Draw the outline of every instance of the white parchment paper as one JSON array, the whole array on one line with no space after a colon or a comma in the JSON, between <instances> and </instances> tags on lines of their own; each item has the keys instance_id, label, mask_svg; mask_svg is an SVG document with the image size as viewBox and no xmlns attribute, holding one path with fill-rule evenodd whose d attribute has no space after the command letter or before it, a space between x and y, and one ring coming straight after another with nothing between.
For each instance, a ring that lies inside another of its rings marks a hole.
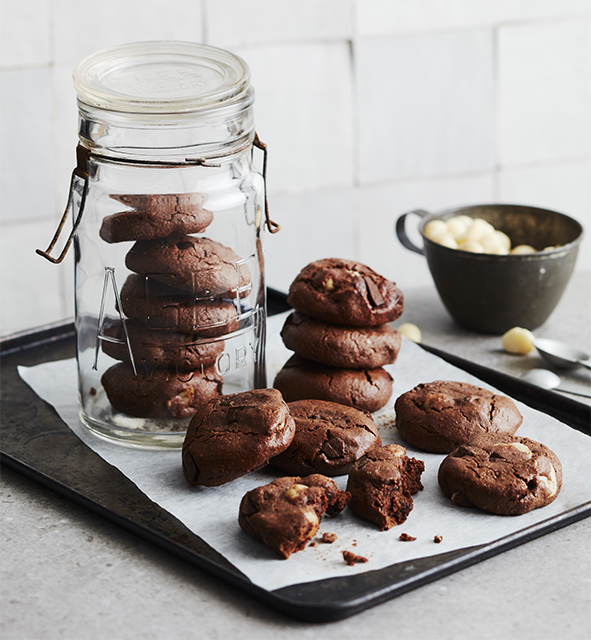
<instances>
[{"instance_id":1,"label":"white parchment paper","mask_svg":"<svg viewBox=\"0 0 591 640\"><path fill-rule=\"evenodd\" d=\"M182 474L180 451L152 451L125 447L103 441L86 430L78 419L76 363L74 359L48 363L32 367L19 367L19 374L41 398L50 403L78 437L99 455L126 475L152 500L171 513L230 561L254 583L268 590L299 583L379 569L392 564L493 541L585 503L591 500L591 438L542 413L517 403L525 420L517 433L544 443L556 453L563 464L564 478L562 492L551 505L517 517L502 517L456 506L442 495L437 484L437 472L444 455L426 453L407 447L409 455L425 461L424 490L414 495L414 508L405 523L383 533L374 525L358 518L347 509L336 518L323 518L319 532L334 532L338 538L334 544L317 543L283 560L267 547L243 533L238 524L238 510L241 497L248 491L277 477L273 471L265 470L251 474L221 487L193 487L187 484ZM477 379L404 339L398 361L387 368L395 380L392 399L385 408L373 415L384 443L402 443L394 427L393 401L401 394L418 384L439 379L464 381L490 388ZM270 386L276 373L291 354L283 345L279 333L286 316L282 314L268 319L267 361ZM343 561L342 552L345 548L367 557L369 562L350 567ZM417 538L412 542L403 542L398 539L402 531ZM334 478L341 489L345 488L347 477ZM440 544L434 544L434 535L444 536Z\"/></svg>"}]
</instances>

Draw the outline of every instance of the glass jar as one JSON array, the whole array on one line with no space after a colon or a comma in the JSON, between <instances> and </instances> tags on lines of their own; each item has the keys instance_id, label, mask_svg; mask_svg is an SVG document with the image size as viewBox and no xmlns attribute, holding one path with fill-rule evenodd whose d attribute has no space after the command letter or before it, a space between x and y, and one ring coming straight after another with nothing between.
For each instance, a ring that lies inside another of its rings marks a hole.
<instances>
[{"instance_id":1,"label":"glass jar","mask_svg":"<svg viewBox=\"0 0 591 640\"><path fill-rule=\"evenodd\" d=\"M203 403L216 396L265 386L265 333L266 311L262 231L265 223L274 232L266 211L263 174L253 167L253 146L266 150L255 135L253 111L254 95L246 62L229 52L209 46L178 42L144 42L120 46L95 53L81 61L74 70L74 85L78 95L79 123L78 165L73 174L68 207L74 218L75 288L80 417L85 426L101 437L134 446L165 448L181 446L189 420Z\"/></svg>"}]
</instances>

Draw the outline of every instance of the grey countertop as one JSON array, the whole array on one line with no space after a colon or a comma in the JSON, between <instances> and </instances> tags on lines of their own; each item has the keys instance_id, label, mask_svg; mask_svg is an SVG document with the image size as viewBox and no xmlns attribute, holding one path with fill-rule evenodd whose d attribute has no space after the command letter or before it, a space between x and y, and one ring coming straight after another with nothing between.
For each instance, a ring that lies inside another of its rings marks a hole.
<instances>
[{"instance_id":1,"label":"grey countertop","mask_svg":"<svg viewBox=\"0 0 591 640\"><path fill-rule=\"evenodd\" d=\"M591 635L591 517L431 583L350 618L335 623L313 624L294 621L9 469L4 469L0 490L3 518L0 552L2 601L0 635L5 640L59 639L63 640L190 639L302 639L319 637L342 640L361 637L424 640L473 639L517 640L555 637L586 640ZM424 342L464 358L515 375L540 364L537 355L511 356L501 350L499 337L469 334L454 325L431 288L406 292L407 304L403 320L416 323L423 331ZM589 274L576 274L559 306L548 322L534 333L541 337L572 336L583 347L590 349Z\"/></svg>"},{"instance_id":2,"label":"grey countertop","mask_svg":"<svg viewBox=\"0 0 591 640\"><path fill-rule=\"evenodd\" d=\"M562 378L562 386L591 395L591 372L583 367L573 370L556 369L541 357L535 349L525 356L506 353L502 347L501 336L482 334L462 329L450 316L441 302L434 286L405 291L405 309L400 320L395 326L405 322L415 323L421 330L423 343L464 359L518 378L528 370L536 368L549 368ZM577 347L591 354L591 272L575 272L572 277L557 307L545 323L533 331L535 337L558 339ZM568 396L579 401L591 405L591 400L579 397Z\"/></svg>"}]
</instances>

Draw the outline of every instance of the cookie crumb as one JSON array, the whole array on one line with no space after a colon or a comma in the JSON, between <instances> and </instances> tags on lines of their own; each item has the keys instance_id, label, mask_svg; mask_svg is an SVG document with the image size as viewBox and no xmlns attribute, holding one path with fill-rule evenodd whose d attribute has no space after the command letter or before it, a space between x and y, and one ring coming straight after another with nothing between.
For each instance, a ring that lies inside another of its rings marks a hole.
<instances>
[{"instance_id":1,"label":"cookie crumb","mask_svg":"<svg viewBox=\"0 0 591 640\"><path fill-rule=\"evenodd\" d=\"M95 396L97 393L97 391L95 387L90 387L89 391L89 395L91 396Z\"/></svg>"},{"instance_id":2,"label":"cookie crumb","mask_svg":"<svg viewBox=\"0 0 591 640\"><path fill-rule=\"evenodd\" d=\"M357 555L345 549L342 553L344 559L348 566L352 566L356 563L365 563L369 560L365 557Z\"/></svg>"},{"instance_id":3,"label":"cookie crumb","mask_svg":"<svg viewBox=\"0 0 591 640\"><path fill-rule=\"evenodd\" d=\"M325 532L322 534L321 541L324 543L332 544L333 543L337 540L337 535L334 533L329 532Z\"/></svg>"},{"instance_id":4,"label":"cookie crumb","mask_svg":"<svg viewBox=\"0 0 591 640\"><path fill-rule=\"evenodd\" d=\"M416 539L416 537L410 536L411 535L405 533L401 533L399 537L399 540L404 542L411 541L415 541Z\"/></svg>"},{"instance_id":5,"label":"cookie crumb","mask_svg":"<svg viewBox=\"0 0 591 640\"><path fill-rule=\"evenodd\" d=\"M316 545L316 543L317 542L314 541L310 542L308 546L313 547L317 546Z\"/></svg>"},{"instance_id":6,"label":"cookie crumb","mask_svg":"<svg viewBox=\"0 0 591 640\"><path fill-rule=\"evenodd\" d=\"M441 543L443 540L443 536L441 535L435 535L434 538L434 543Z\"/></svg>"}]
</instances>

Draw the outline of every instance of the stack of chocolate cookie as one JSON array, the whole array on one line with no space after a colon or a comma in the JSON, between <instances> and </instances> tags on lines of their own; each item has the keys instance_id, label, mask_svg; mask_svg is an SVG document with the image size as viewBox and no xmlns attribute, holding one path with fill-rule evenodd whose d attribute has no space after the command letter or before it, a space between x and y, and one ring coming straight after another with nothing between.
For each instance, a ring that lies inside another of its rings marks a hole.
<instances>
[{"instance_id":1,"label":"stack of chocolate cookie","mask_svg":"<svg viewBox=\"0 0 591 640\"><path fill-rule=\"evenodd\" d=\"M229 248L211 239L190 235L204 232L213 220L213 213L203 207L207 196L197 193L158 195L111 195L130 209L106 217L101 224L100 237L108 243L134 242L124 261L131 273L120 291L118 311L126 316L124 326L119 320L112 321L102 328L102 350L120 362L104 372L101 381L113 408L131 416L156 419L189 417L209 399L221 394L222 377L215 367L216 358L224 351L223 336L238 329L237 310L231 299L249 294L251 287L250 271L245 265L238 266L239 257Z\"/></svg>"},{"instance_id":2,"label":"stack of chocolate cookie","mask_svg":"<svg viewBox=\"0 0 591 640\"><path fill-rule=\"evenodd\" d=\"M401 292L395 284L364 265L351 260L325 259L311 263L302 270L290 287L288 302L295 310L287 319L281 333L284 344L295 353L287 362L274 380L274 387L280 390L287 402L305 399L327 400L373 412L384 406L392 394L392 378L383 366L395 362L400 348L401 338L400 333L386 323L397 320L403 310L404 300Z\"/></svg>"}]
</instances>

